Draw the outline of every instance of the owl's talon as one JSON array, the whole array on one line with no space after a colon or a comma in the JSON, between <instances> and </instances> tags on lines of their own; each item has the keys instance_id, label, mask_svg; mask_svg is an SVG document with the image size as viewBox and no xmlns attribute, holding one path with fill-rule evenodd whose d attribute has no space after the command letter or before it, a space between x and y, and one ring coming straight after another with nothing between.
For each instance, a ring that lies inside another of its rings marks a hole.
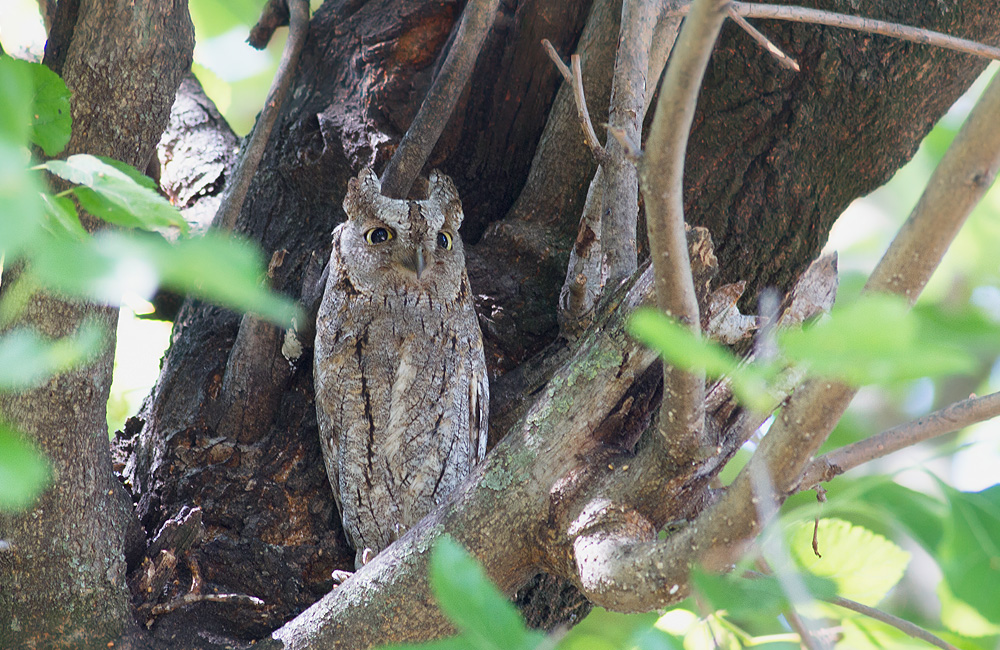
<instances>
[{"instance_id":1,"label":"owl's talon","mask_svg":"<svg viewBox=\"0 0 1000 650\"><path fill-rule=\"evenodd\" d=\"M366 565L375 555L374 551L370 548L366 547L362 553L361 559L362 561L362 566Z\"/></svg>"},{"instance_id":2,"label":"owl's talon","mask_svg":"<svg viewBox=\"0 0 1000 650\"><path fill-rule=\"evenodd\" d=\"M335 585L341 585L349 578L353 575L353 572L345 571L341 570L333 571L331 576Z\"/></svg>"}]
</instances>

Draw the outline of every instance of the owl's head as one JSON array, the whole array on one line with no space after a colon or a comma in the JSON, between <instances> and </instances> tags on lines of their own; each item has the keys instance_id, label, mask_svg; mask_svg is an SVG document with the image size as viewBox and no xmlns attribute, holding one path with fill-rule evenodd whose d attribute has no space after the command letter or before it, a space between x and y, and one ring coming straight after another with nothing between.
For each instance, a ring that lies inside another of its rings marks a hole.
<instances>
[{"instance_id":1,"label":"owl's head","mask_svg":"<svg viewBox=\"0 0 1000 650\"><path fill-rule=\"evenodd\" d=\"M388 289L433 291L440 298L452 296L459 290L465 265L463 245L458 232L464 216L456 188L450 178L434 169L429 175L428 198L424 200L408 200L392 199L382 195L379 179L370 168L363 168L357 178L350 179L343 205L348 221L343 224L341 235L341 253L353 284L363 292Z\"/></svg>"}]
</instances>

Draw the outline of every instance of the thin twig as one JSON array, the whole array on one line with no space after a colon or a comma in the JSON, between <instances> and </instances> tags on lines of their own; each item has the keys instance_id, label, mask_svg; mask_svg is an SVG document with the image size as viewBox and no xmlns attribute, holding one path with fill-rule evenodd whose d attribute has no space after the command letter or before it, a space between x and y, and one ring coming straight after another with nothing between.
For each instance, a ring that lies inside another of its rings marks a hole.
<instances>
[{"instance_id":1,"label":"thin twig","mask_svg":"<svg viewBox=\"0 0 1000 650\"><path fill-rule=\"evenodd\" d=\"M822 598L827 602L854 611L891 626L914 638L922 640L944 650L958 650L956 647L924 629L910 622L878 609L864 605L858 602L840 597Z\"/></svg>"},{"instance_id":2,"label":"thin twig","mask_svg":"<svg viewBox=\"0 0 1000 650\"><path fill-rule=\"evenodd\" d=\"M686 148L702 79L721 27L727 15L728 0L696 0L675 45L662 87L639 176L646 207L647 229L654 268L654 284L657 306L700 336L700 315L692 277L685 232L683 208L683 179ZM686 464L704 452L704 373L681 371L664 364L664 391L659 422L660 432L665 441L667 454L675 463Z\"/></svg>"},{"instance_id":3,"label":"thin twig","mask_svg":"<svg viewBox=\"0 0 1000 650\"><path fill-rule=\"evenodd\" d=\"M571 54L572 85L575 101L580 117L581 123L585 131L585 137L598 163L603 164L606 159L607 155L596 134L587 106L583 83L583 77L581 63L581 58L579 54Z\"/></svg>"},{"instance_id":4,"label":"thin twig","mask_svg":"<svg viewBox=\"0 0 1000 650\"><path fill-rule=\"evenodd\" d=\"M213 223L214 227L223 230L233 230L250 185L262 157L282 103L286 95L307 35L309 23L309 4L307 0L287 0L290 13L289 35L281 55L278 67L259 119L254 128L243 154L239 159L231 182L227 187Z\"/></svg>"},{"instance_id":5,"label":"thin twig","mask_svg":"<svg viewBox=\"0 0 1000 650\"><path fill-rule=\"evenodd\" d=\"M582 70L579 55L575 54L571 56L572 69L566 66L548 39L543 39L542 43L548 55L572 90L580 124L583 131L585 141L598 164L602 164L607 158L603 145L599 142L590 117L587 107L582 78Z\"/></svg>"},{"instance_id":6,"label":"thin twig","mask_svg":"<svg viewBox=\"0 0 1000 650\"><path fill-rule=\"evenodd\" d=\"M889 429L867 439L846 446L815 459L804 472L797 489L806 489L832 478L860 465L938 436L953 432L976 423L1000 416L1000 392L981 397L974 397L961 401L912 421Z\"/></svg>"},{"instance_id":7,"label":"thin twig","mask_svg":"<svg viewBox=\"0 0 1000 650\"><path fill-rule=\"evenodd\" d=\"M798 72L800 68L797 62L779 48L762 33L745 20L731 5L728 13L730 18L745 31L767 51L773 56L782 67Z\"/></svg>"},{"instance_id":8,"label":"thin twig","mask_svg":"<svg viewBox=\"0 0 1000 650\"><path fill-rule=\"evenodd\" d=\"M623 146L622 142L639 143L646 95L650 90L646 76L649 71L652 40L661 6L660 0L623 0L619 40L613 77L608 120L610 126L623 132L621 139L615 137L609 138L605 147L608 156L603 177L604 188L601 194L603 206L601 210L608 275L607 282L613 288L637 270L638 181L636 167L628 154L633 145Z\"/></svg>"},{"instance_id":9,"label":"thin twig","mask_svg":"<svg viewBox=\"0 0 1000 650\"><path fill-rule=\"evenodd\" d=\"M1000 48L930 30L874 19L803 7L739 2L731 2L732 11L745 18L783 20L837 27L892 37L911 42L931 45L1000 61ZM685 5L667 10L669 15L684 16L691 12L691 4Z\"/></svg>"},{"instance_id":10,"label":"thin twig","mask_svg":"<svg viewBox=\"0 0 1000 650\"><path fill-rule=\"evenodd\" d=\"M454 42L439 73L433 82L418 111L381 177L381 193L387 197L400 199L406 197L415 179L422 169L450 118L454 108L470 77L482 46L493 24L500 0L470 0L465 6Z\"/></svg>"}]
</instances>

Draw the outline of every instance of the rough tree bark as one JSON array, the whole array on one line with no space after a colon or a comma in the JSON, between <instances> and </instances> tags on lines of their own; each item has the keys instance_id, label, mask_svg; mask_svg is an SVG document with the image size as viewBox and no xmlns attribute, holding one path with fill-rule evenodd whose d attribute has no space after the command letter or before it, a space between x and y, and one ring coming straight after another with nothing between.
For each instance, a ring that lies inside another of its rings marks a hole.
<instances>
[{"instance_id":1,"label":"rough tree bark","mask_svg":"<svg viewBox=\"0 0 1000 650\"><path fill-rule=\"evenodd\" d=\"M649 357L621 338L621 313L608 316L579 350L556 341L556 301L594 165L582 141L571 99L537 41L547 37L562 54L580 50L592 116L606 114L621 8L614 0L573 3L550 0L510 1L502 5L476 72L430 162L453 177L464 199L470 271L494 373L494 442L520 423L522 436L506 440L461 494L462 506L433 515L407 540L444 526L478 552L497 558L487 569L511 593L540 571L571 576L573 548L545 549L545 512L561 522L560 500L586 479L602 480L607 453L628 455L657 405L657 371ZM281 332L197 301L186 302L178 315L172 342L154 391L117 441L123 472L148 539L187 506L201 507L205 533L184 558L199 567L205 589L262 597L264 607L202 602L157 619L152 632L161 641L202 633L246 640L265 636L332 589L331 570L352 567L318 451L309 354L291 367L281 354ZM761 29L800 62L802 73L784 71L740 30L725 27L709 69L689 148L685 207L691 224L707 226L715 243L720 282L746 280L746 312L763 286L787 290L818 252L834 220L852 199L877 187L912 155L923 135L984 67L981 61L932 48L815 26L765 24ZM273 252L286 251L270 278L274 288L298 297L317 274L329 252L329 232L342 217L339 205L347 179L363 164L384 165L419 105L460 11L459 3L422 0L329 0L315 14L296 78L235 229ZM402 544L387 551L348 587L282 633L286 641L315 623L347 620L388 622L368 634L332 624L323 634L344 634L358 646L441 633L441 619L400 618L428 599L423 573L391 571L392 561L420 550ZM972 0L957 8L882 0L864 7L871 14L996 44L1000 31L993 2ZM546 447L555 417L586 389L596 407L574 446ZM679 478L674 488L690 501L649 505L650 520L696 512L704 505L706 476ZM490 520L499 497L524 506L522 519ZM531 531L520 546L503 547L486 532L505 529ZM191 577L183 561L166 597L182 595ZM643 296L639 278L611 304L634 304ZM561 383L538 388L571 353L579 364L561 369ZM555 607L571 617L579 602L570 592ZM739 441L723 427L719 439L731 452ZM850 12L850 1L823 2L823 7ZM608 368L626 368L614 386L606 378Z\"/></svg>"}]
</instances>

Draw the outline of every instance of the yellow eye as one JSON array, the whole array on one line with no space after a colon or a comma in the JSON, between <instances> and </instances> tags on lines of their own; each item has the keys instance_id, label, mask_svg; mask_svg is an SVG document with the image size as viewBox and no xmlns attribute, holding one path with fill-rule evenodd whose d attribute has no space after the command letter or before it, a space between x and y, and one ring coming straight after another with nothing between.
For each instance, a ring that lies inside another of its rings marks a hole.
<instances>
[{"instance_id":1,"label":"yellow eye","mask_svg":"<svg viewBox=\"0 0 1000 650\"><path fill-rule=\"evenodd\" d=\"M392 231L386 228L379 227L377 228L372 228L365 233L365 239L368 243L373 245L383 243L392 239L393 235Z\"/></svg>"},{"instance_id":2,"label":"yellow eye","mask_svg":"<svg viewBox=\"0 0 1000 650\"><path fill-rule=\"evenodd\" d=\"M453 246L453 243L451 234L445 231L440 231L437 236L437 243L439 247L445 250L451 250Z\"/></svg>"}]
</instances>

